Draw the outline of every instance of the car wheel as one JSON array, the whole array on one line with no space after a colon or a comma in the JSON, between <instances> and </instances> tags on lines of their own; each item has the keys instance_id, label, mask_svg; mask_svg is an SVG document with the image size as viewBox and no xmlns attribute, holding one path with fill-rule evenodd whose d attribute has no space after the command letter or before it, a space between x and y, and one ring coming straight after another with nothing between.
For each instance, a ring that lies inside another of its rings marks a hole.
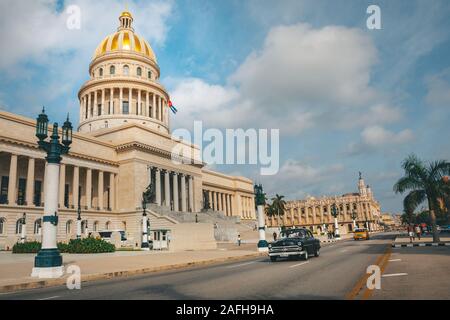
<instances>
[{"instance_id":1,"label":"car wheel","mask_svg":"<svg viewBox=\"0 0 450 320\"><path fill-rule=\"evenodd\" d=\"M302 258L302 259L306 261L310 258L309 257L307 250L305 250L305 252Z\"/></svg>"},{"instance_id":2,"label":"car wheel","mask_svg":"<svg viewBox=\"0 0 450 320\"><path fill-rule=\"evenodd\" d=\"M270 259L272 262L276 262L277 261L277 257L275 256L271 256Z\"/></svg>"},{"instance_id":3,"label":"car wheel","mask_svg":"<svg viewBox=\"0 0 450 320\"><path fill-rule=\"evenodd\" d=\"M314 254L315 257L319 257L320 253L320 248L316 248Z\"/></svg>"}]
</instances>

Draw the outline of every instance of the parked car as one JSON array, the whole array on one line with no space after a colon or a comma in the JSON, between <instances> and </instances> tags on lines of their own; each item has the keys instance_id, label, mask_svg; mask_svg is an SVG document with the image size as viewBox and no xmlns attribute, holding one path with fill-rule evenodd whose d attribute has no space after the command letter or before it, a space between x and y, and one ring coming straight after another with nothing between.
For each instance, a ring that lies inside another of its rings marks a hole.
<instances>
[{"instance_id":1,"label":"parked car","mask_svg":"<svg viewBox=\"0 0 450 320\"><path fill-rule=\"evenodd\" d=\"M275 262L279 258L303 258L303 260L308 260L309 256L312 255L318 257L320 253L320 241L314 237L310 230L303 228L296 228L282 231L280 235L280 239L269 244L269 256L271 261Z\"/></svg>"},{"instance_id":2,"label":"parked car","mask_svg":"<svg viewBox=\"0 0 450 320\"><path fill-rule=\"evenodd\" d=\"M364 239L365 240L369 240L369 231L367 229L363 228L358 228L354 230L354 240L360 240Z\"/></svg>"}]
</instances>

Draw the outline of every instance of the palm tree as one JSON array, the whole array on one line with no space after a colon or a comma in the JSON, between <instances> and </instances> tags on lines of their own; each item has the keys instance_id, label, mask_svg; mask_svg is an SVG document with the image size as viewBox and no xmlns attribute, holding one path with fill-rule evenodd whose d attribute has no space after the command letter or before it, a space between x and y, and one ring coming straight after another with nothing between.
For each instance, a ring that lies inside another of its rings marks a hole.
<instances>
[{"instance_id":1,"label":"palm tree","mask_svg":"<svg viewBox=\"0 0 450 320\"><path fill-rule=\"evenodd\" d=\"M265 211L266 216L270 218L274 217L276 215L274 209L273 204L271 204L266 201L266 204L264 209Z\"/></svg>"},{"instance_id":2,"label":"palm tree","mask_svg":"<svg viewBox=\"0 0 450 320\"><path fill-rule=\"evenodd\" d=\"M272 204L274 212L274 213L277 217L277 221L278 227L280 227L280 223L279 222L280 216L284 216L286 210L285 206L287 201L283 200L284 196L276 194L274 198L272 198Z\"/></svg>"},{"instance_id":3,"label":"palm tree","mask_svg":"<svg viewBox=\"0 0 450 320\"><path fill-rule=\"evenodd\" d=\"M432 226L433 236L433 242L439 242L440 240L436 225L436 210L438 207L438 199L442 198L445 194L444 190L446 187L442 177L450 174L450 162L443 160L433 162L426 164L414 155L411 155L403 161L402 166L405 172L404 176L398 180L394 187L394 192L402 194L407 191L409 192L405 199L408 209L413 211L422 203L427 201L429 210L430 220Z\"/></svg>"}]
</instances>

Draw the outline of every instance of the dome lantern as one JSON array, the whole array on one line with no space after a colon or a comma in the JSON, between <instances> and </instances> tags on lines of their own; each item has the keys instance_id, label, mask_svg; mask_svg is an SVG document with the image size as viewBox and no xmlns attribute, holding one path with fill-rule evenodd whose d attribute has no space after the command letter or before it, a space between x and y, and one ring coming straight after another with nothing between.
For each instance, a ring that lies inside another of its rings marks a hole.
<instances>
[{"instance_id":1,"label":"dome lantern","mask_svg":"<svg viewBox=\"0 0 450 320\"><path fill-rule=\"evenodd\" d=\"M119 18L120 24L120 28L119 26L118 31L123 30L130 30L134 31L134 29L132 27L133 18L130 12L128 11L123 11Z\"/></svg>"}]
</instances>

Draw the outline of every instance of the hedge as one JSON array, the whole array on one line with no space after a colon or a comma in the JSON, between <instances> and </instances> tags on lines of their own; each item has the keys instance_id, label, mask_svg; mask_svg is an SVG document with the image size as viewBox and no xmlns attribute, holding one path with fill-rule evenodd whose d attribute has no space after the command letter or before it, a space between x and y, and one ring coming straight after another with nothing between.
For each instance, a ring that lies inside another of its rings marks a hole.
<instances>
[{"instance_id":1,"label":"hedge","mask_svg":"<svg viewBox=\"0 0 450 320\"><path fill-rule=\"evenodd\" d=\"M115 246L101 239L89 238L83 239L74 239L67 243L58 243L57 246L61 253L96 253L115 252ZM41 248L41 243L34 241L35 242L17 243L13 246L12 253L37 253Z\"/></svg>"}]
</instances>

